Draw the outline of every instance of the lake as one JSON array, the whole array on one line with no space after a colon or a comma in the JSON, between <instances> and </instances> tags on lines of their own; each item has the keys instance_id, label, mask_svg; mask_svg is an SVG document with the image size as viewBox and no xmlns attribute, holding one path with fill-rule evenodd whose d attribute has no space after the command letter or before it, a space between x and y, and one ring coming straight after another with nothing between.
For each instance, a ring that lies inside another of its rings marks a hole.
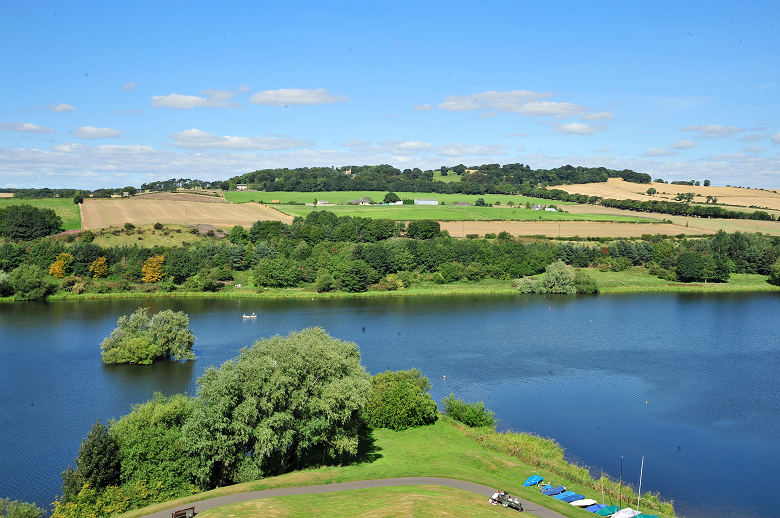
<instances>
[{"instance_id":1,"label":"lake","mask_svg":"<svg viewBox=\"0 0 780 518\"><path fill-rule=\"evenodd\" d=\"M332 337L357 342L369 373L418 367L433 381L432 395L438 401L451 392L466 400L483 401L500 418L499 429L525 430L555 439L566 448L567 458L618 478L623 457L623 479L636 485L644 455L643 491L651 490L675 501L677 514L689 517L777 516L777 476L780 471L780 295L773 293L749 294L639 294L566 297L533 295L274 300L206 299L97 300L0 304L0 496L49 504L60 490L60 472L73 462L82 439L96 419L118 418L156 392L195 394L196 379L210 365L218 366L258 338L321 325ZM160 362L150 366L102 366L98 344L114 329L118 317L144 305L155 311L170 309L189 313L198 360L193 362ZM260 316L255 320L243 320L240 315L254 311Z\"/></svg>"}]
</instances>

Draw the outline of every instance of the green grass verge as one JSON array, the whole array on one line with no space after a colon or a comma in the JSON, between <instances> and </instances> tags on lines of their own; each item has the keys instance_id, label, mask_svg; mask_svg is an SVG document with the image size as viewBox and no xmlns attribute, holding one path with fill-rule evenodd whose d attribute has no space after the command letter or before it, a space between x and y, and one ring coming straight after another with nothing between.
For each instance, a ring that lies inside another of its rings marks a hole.
<instances>
[{"instance_id":1,"label":"green grass verge","mask_svg":"<svg viewBox=\"0 0 780 518\"><path fill-rule=\"evenodd\" d=\"M463 176L458 175L451 171L449 172L447 176L443 176L439 170L438 172L434 172L433 177L433 181L439 181L445 183L453 183L460 182Z\"/></svg>"},{"instance_id":2,"label":"green grass verge","mask_svg":"<svg viewBox=\"0 0 780 518\"><path fill-rule=\"evenodd\" d=\"M769 284L766 276L754 274L732 274L727 283L691 283L671 282L648 274L644 267L633 267L621 272L601 272L596 269L588 268L587 272L599 283L601 293L657 292L726 292L749 291L779 291L780 287Z\"/></svg>"},{"instance_id":3,"label":"green grass verge","mask_svg":"<svg viewBox=\"0 0 780 518\"><path fill-rule=\"evenodd\" d=\"M254 518L258 516L310 517L315 516L327 516L333 518L345 518L359 516L411 516L420 517L465 516L476 518L506 516L507 510L500 506L489 505L485 497L460 489L438 486L421 485L351 490L332 493L259 499L220 507L205 511L197 515L202 518L232 517L239 518ZM525 511L524 515L536 516Z\"/></svg>"},{"instance_id":4,"label":"green grass verge","mask_svg":"<svg viewBox=\"0 0 780 518\"><path fill-rule=\"evenodd\" d=\"M284 191L264 192L243 192L225 191L224 196L227 201L239 203L252 201L269 203L273 200L278 200L282 203L293 201L312 204L315 199L320 201L326 200L337 205L345 204L355 199L370 197L376 202L382 202L387 191L336 191L314 192L288 192ZM454 202L465 202L473 205L478 198L483 198L487 204L499 202L503 207L511 200L515 205L528 203L549 205L553 204L557 206L572 205L572 203L513 195L478 195L400 192L395 192L402 199L435 199L450 205Z\"/></svg>"},{"instance_id":5,"label":"green grass verge","mask_svg":"<svg viewBox=\"0 0 780 518\"><path fill-rule=\"evenodd\" d=\"M650 223L655 223L647 218L607 214L577 214L531 210L523 208L495 207L454 207L450 205L440 206L383 205L363 206L328 206L322 207L291 205L274 205L279 211L292 216L304 216L315 210L326 210L334 212L339 216L356 216L408 221L426 219L441 221L568 221ZM652 229L647 231L652 234Z\"/></svg>"},{"instance_id":6,"label":"green grass verge","mask_svg":"<svg viewBox=\"0 0 780 518\"><path fill-rule=\"evenodd\" d=\"M553 483L560 483L588 497L601 500L600 492L593 488L594 481L583 483L568 479L556 472L568 469L582 478L583 468L566 468L563 459L563 451L555 442L528 435L510 434L497 434L488 430L467 430L445 416L432 425L397 432L383 429L374 430L372 434L373 444L367 452L365 461L345 466L310 469L279 476L217 489L122 514L123 518L133 518L217 496L274 488L304 486L372 479L417 476L443 477L464 480L504 490L572 518L585 516L584 511L541 494L534 488L524 488L521 483L533 474L540 474ZM518 455L536 458L547 467L535 467L521 460ZM323 494L310 497L314 505L322 505ZM233 513L216 511L210 516L228 516ZM607 495L605 503L617 503L617 499ZM653 512L660 516L671 516L657 511ZM623 489L624 499L627 490Z\"/></svg>"},{"instance_id":7,"label":"green grass verge","mask_svg":"<svg viewBox=\"0 0 780 518\"><path fill-rule=\"evenodd\" d=\"M13 198L0 198L0 207L11 205L27 204L39 208L48 208L54 210L56 214L62 218L64 230L75 230L81 228L81 216L79 208L70 198L35 198L31 199Z\"/></svg>"}]
</instances>

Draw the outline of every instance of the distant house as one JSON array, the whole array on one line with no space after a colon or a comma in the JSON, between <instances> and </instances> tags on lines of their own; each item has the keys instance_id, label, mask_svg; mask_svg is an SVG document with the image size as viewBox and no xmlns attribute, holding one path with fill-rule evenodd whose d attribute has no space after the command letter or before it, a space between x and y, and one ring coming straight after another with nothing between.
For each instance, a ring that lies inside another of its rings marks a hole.
<instances>
[{"instance_id":1,"label":"distant house","mask_svg":"<svg viewBox=\"0 0 780 518\"><path fill-rule=\"evenodd\" d=\"M466 202L456 202L451 205L456 206L470 206L472 205Z\"/></svg>"},{"instance_id":2,"label":"distant house","mask_svg":"<svg viewBox=\"0 0 780 518\"><path fill-rule=\"evenodd\" d=\"M395 202L389 203L387 204L391 205L402 205L404 201L400 200Z\"/></svg>"},{"instance_id":3,"label":"distant house","mask_svg":"<svg viewBox=\"0 0 780 518\"><path fill-rule=\"evenodd\" d=\"M332 205L334 205L325 200L318 200L316 204L317 206Z\"/></svg>"},{"instance_id":4,"label":"distant house","mask_svg":"<svg viewBox=\"0 0 780 518\"><path fill-rule=\"evenodd\" d=\"M237 184L236 189L238 191L244 191L248 190L248 188L247 184Z\"/></svg>"},{"instance_id":5,"label":"distant house","mask_svg":"<svg viewBox=\"0 0 780 518\"><path fill-rule=\"evenodd\" d=\"M557 209L551 208L547 208L543 210L551 212L557 212Z\"/></svg>"},{"instance_id":6,"label":"distant house","mask_svg":"<svg viewBox=\"0 0 780 518\"><path fill-rule=\"evenodd\" d=\"M437 205L439 204L438 200L434 199L414 199L414 205Z\"/></svg>"},{"instance_id":7,"label":"distant house","mask_svg":"<svg viewBox=\"0 0 780 518\"><path fill-rule=\"evenodd\" d=\"M543 210L544 208L544 206L542 205L532 204L531 207L532 210Z\"/></svg>"},{"instance_id":8,"label":"distant house","mask_svg":"<svg viewBox=\"0 0 780 518\"><path fill-rule=\"evenodd\" d=\"M356 199L349 202L350 205L370 205L371 201L365 198L361 198L363 199Z\"/></svg>"}]
</instances>

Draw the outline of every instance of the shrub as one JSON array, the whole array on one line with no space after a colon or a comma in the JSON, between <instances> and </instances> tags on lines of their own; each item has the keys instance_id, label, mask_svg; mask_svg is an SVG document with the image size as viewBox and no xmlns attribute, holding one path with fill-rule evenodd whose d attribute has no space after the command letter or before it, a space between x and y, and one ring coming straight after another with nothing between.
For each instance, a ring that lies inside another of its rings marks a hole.
<instances>
[{"instance_id":1,"label":"shrub","mask_svg":"<svg viewBox=\"0 0 780 518\"><path fill-rule=\"evenodd\" d=\"M431 384L427 377L423 376L419 370L414 368L406 371L386 372L378 374L372 378L372 388L366 408L366 413L369 424L374 427L400 430L433 423L438 419L438 407L428 392L431 388Z\"/></svg>"},{"instance_id":2,"label":"shrub","mask_svg":"<svg viewBox=\"0 0 780 518\"><path fill-rule=\"evenodd\" d=\"M324 268L320 268L318 271L314 287L316 292L325 292L333 290L334 286L334 279L330 271Z\"/></svg>"},{"instance_id":3,"label":"shrub","mask_svg":"<svg viewBox=\"0 0 780 518\"><path fill-rule=\"evenodd\" d=\"M163 267L166 258L162 255L158 254L148 258L144 263L143 261L142 271L143 275L142 280L145 283L154 283L162 280L165 275Z\"/></svg>"},{"instance_id":4,"label":"shrub","mask_svg":"<svg viewBox=\"0 0 780 518\"><path fill-rule=\"evenodd\" d=\"M140 364L150 364L157 358L173 358L177 360L192 360L196 358L191 349L196 338L189 328L189 320L186 314L169 310L162 311L149 318L147 308L140 308L129 317L124 315L118 319L118 327L101 344L103 362L109 364L123 363Z\"/></svg>"},{"instance_id":5,"label":"shrub","mask_svg":"<svg viewBox=\"0 0 780 518\"><path fill-rule=\"evenodd\" d=\"M105 257L99 257L90 265L89 269L92 274L93 278L100 278L105 277L108 273L109 269L107 265L107 261Z\"/></svg>"},{"instance_id":6,"label":"shrub","mask_svg":"<svg viewBox=\"0 0 780 518\"><path fill-rule=\"evenodd\" d=\"M56 278L62 279L66 275L72 271L72 264L74 259L72 255L68 253L62 253L57 255L56 259L49 269L49 274Z\"/></svg>"},{"instance_id":7,"label":"shrub","mask_svg":"<svg viewBox=\"0 0 780 518\"><path fill-rule=\"evenodd\" d=\"M574 276L573 283L577 293L583 293L588 294L597 293L599 289L598 283L586 272L583 270L577 270Z\"/></svg>"},{"instance_id":8,"label":"shrub","mask_svg":"<svg viewBox=\"0 0 780 518\"><path fill-rule=\"evenodd\" d=\"M40 300L45 298L51 291L53 287L51 283L46 279L43 270L35 266L29 265L21 265L15 269L10 273L8 281L13 291L15 300Z\"/></svg>"},{"instance_id":9,"label":"shrub","mask_svg":"<svg viewBox=\"0 0 780 518\"><path fill-rule=\"evenodd\" d=\"M369 268L367 263L362 260L356 260L350 262L341 274L341 289L348 292L361 292L366 291L370 283L369 278Z\"/></svg>"},{"instance_id":10,"label":"shrub","mask_svg":"<svg viewBox=\"0 0 780 518\"><path fill-rule=\"evenodd\" d=\"M124 229L128 232L132 232L135 228L135 225L131 224L133 223L126 222L124 225Z\"/></svg>"},{"instance_id":11,"label":"shrub","mask_svg":"<svg viewBox=\"0 0 780 518\"><path fill-rule=\"evenodd\" d=\"M488 427L495 428L497 421L494 416L494 412L484 408L484 402L474 403L467 403L456 397L452 393L443 400L444 412L449 416L463 423L470 427Z\"/></svg>"},{"instance_id":12,"label":"shrub","mask_svg":"<svg viewBox=\"0 0 780 518\"><path fill-rule=\"evenodd\" d=\"M0 296L5 297L11 295L13 291L9 281L9 275L7 272L0 270Z\"/></svg>"},{"instance_id":13,"label":"shrub","mask_svg":"<svg viewBox=\"0 0 780 518\"><path fill-rule=\"evenodd\" d=\"M43 518L47 512L33 503L29 503L15 500L11 500L7 498L0 498L0 517L11 518Z\"/></svg>"},{"instance_id":14,"label":"shrub","mask_svg":"<svg viewBox=\"0 0 780 518\"><path fill-rule=\"evenodd\" d=\"M163 224L158 222L159 223L155 223L153 227L156 230L161 230L164 228Z\"/></svg>"}]
</instances>

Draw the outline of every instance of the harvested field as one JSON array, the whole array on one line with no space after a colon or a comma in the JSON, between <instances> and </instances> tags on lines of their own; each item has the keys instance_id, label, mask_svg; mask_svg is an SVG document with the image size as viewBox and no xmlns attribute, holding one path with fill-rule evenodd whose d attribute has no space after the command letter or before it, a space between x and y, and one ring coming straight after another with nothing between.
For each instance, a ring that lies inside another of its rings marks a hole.
<instances>
[{"instance_id":1,"label":"harvested field","mask_svg":"<svg viewBox=\"0 0 780 518\"><path fill-rule=\"evenodd\" d=\"M693 201L703 203L707 196L717 197L719 205L730 206L737 206L747 208L751 206L771 209L780 210L780 193L775 190L750 189L737 187L676 185L662 183L640 184L625 181L620 178L611 178L605 183L578 184L557 186L553 187L571 193L584 194L606 198L635 200L646 201L654 199L661 199L669 201L676 201L677 194L691 192L697 195ZM659 192L652 197L645 193L651 186Z\"/></svg>"},{"instance_id":2,"label":"harvested field","mask_svg":"<svg viewBox=\"0 0 780 518\"><path fill-rule=\"evenodd\" d=\"M0 198L11 198L13 197L13 193L0 193Z\"/></svg>"},{"instance_id":3,"label":"harvested field","mask_svg":"<svg viewBox=\"0 0 780 518\"><path fill-rule=\"evenodd\" d=\"M253 203L235 204L229 203L193 201L193 195L182 195L186 200L180 201L171 198L179 195L173 194L162 199L144 196L121 199L103 199L99 200L87 199L82 206L82 229L105 228L111 226L122 226L127 222L137 225L158 223L169 224L212 224L224 229L237 225L248 227L258 220L276 220L291 223L293 218L271 208Z\"/></svg>"},{"instance_id":4,"label":"harvested field","mask_svg":"<svg viewBox=\"0 0 780 518\"><path fill-rule=\"evenodd\" d=\"M179 192L175 193L167 192L153 192L137 195L134 199L151 199L171 201L187 201L213 203L229 203L221 196L213 196L191 193Z\"/></svg>"},{"instance_id":5,"label":"harvested field","mask_svg":"<svg viewBox=\"0 0 780 518\"><path fill-rule=\"evenodd\" d=\"M735 220L727 219L696 218L692 217L624 210L594 205L575 205L566 207L567 211L573 214L589 214L612 215L635 216L655 219L656 221L669 220L682 227L687 224L691 229L699 229L708 233L723 230L730 233L737 231L746 232L760 232L771 235L780 235L780 221Z\"/></svg>"},{"instance_id":6,"label":"harvested field","mask_svg":"<svg viewBox=\"0 0 780 518\"><path fill-rule=\"evenodd\" d=\"M506 221L482 222L448 222L444 221L440 223L442 230L446 230L454 237L464 237L468 234L477 234L481 236L487 233L498 233L505 230L514 236L544 235L550 237L639 237L644 234L693 235L712 234L712 231L667 224L640 224L605 222L582 222L564 221L560 222L544 221L528 222Z\"/></svg>"}]
</instances>

